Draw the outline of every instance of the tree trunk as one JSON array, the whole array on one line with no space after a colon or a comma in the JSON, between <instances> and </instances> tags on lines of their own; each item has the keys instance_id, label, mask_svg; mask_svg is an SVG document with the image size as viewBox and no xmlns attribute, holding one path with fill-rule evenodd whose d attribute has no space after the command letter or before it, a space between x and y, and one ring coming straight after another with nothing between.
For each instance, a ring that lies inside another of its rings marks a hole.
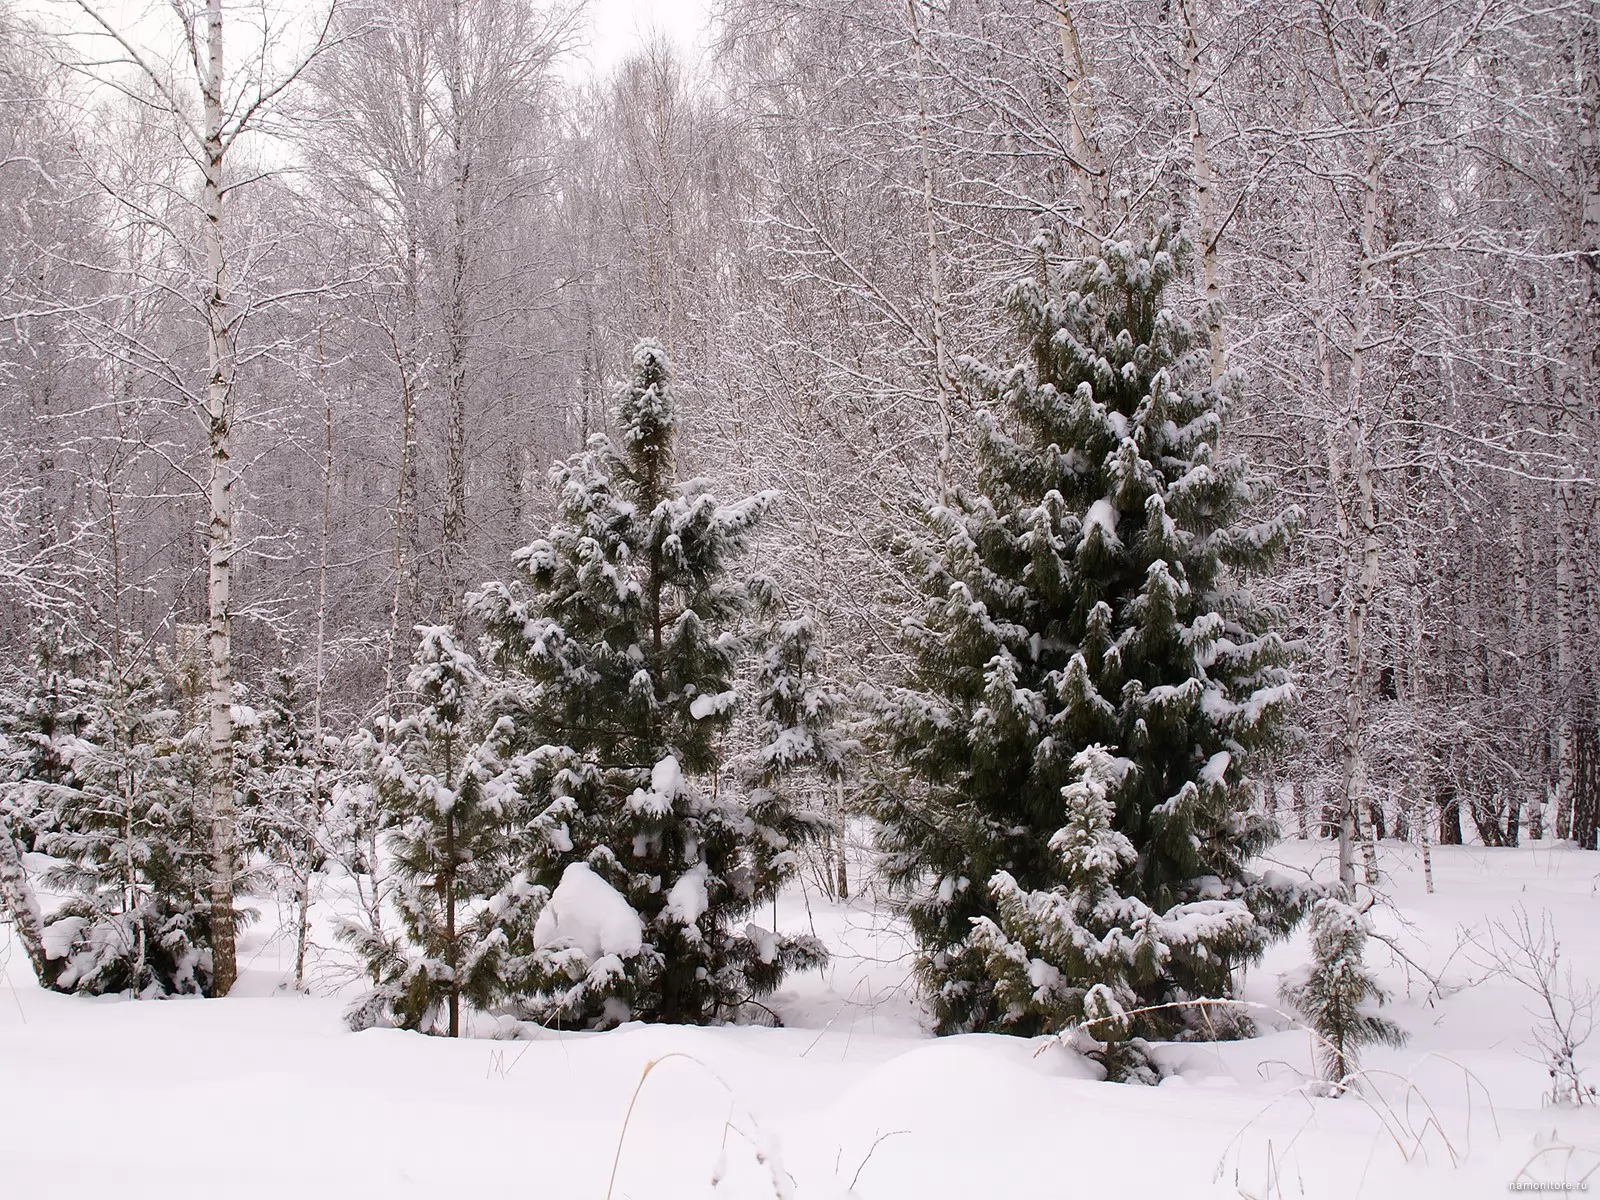
<instances>
[{"instance_id":1,"label":"tree trunk","mask_svg":"<svg viewBox=\"0 0 1600 1200\"><path fill-rule=\"evenodd\" d=\"M837 851L835 864L837 898L841 901L848 900L850 895L845 851L846 847L845 804L843 779L841 775L835 779L836 820L838 829L837 838Z\"/></svg>"},{"instance_id":2,"label":"tree trunk","mask_svg":"<svg viewBox=\"0 0 1600 1200\"><path fill-rule=\"evenodd\" d=\"M448 998L448 1035L454 1039L460 1036L460 1004L461 988L459 974L460 966L456 927L456 861L454 807L446 815L445 845L446 869L442 876L442 889L446 921L447 963L451 973L450 988Z\"/></svg>"},{"instance_id":3,"label":"tree trunk","mask_svg":"<svg viewBox=\"0 0 1600 1200\"><path fill-rule=\"evenodd\" d=\"M391 598L383 690L382 710L386 717L394 718L395 680L397 661L401 649L402 611L406 593L410 553L414 547L416 489L414 485L415 394L408 356L398 337L391 335L391 346L399 376L401 395L401 445L396 481L396 497L392 559L393 588ZM387 749L390 728L385 724L382 742ZM414 594L410 615L418 615ZM376 888L376 863L373 863L374 883Z\"/></svg>"},{"instance_id":4,"label":"tree trunk","mask_svg":"<svg viewBox=\"0 0 1600 1200\"><path fill-rule=\"evenodd\" d=\"M942 264L939 251L933 201L933 161L929 141L923 38L918 13L919 0L907 0L915 61L918 129L925 244L930 294L930 337L933 352L939 410L939 432L937 462L937 486L941 504L950 499L952 457L953 403L956 390L955 375L949 363L944 327L945 296Z\"/></svg>"},{"instance_id":5,"label":"tree trunk","mask_svg":"<svg viewBox=\"0 0 1600 1200\"><path fill-rule=\"evenodd\" d=\"M1453 781L1446 781L1438 791L1437 797L1440 825L1439 844L1444 845L1461 845L1463 841L1460 814L1459 790Z\"/></svg>"},{"instance_id":6,"label":"tree trunk","mask_svg":"<svg viewBox=\"0 0 1600 1200\"><path fill-rule=\"evenodd\" d=\"M1597 52L1595 18L1592 7L1571 23L1572 59L1578 70L1574 208L1567 234L1576 253L1571 298L1565 314L1565 349L1558 419L1562 441L1572 458L1555 490L1559 540L1557 564L1558 692L1560 699L1557 835L1593 842L1593 816L1576 810L1593 806L1593 798L1586 796L1587 758L1593 737L1594 680L1579 659L1579 642L1600 634L1600 630L1582 628L1593 596L1585 596L1588 530L1593 503L1581 503L1575 479L1591 466L1593 439L1593 390L1600 375L1600 349L1592 325L1600 308L1600 69L1594 64Z\"/></svg>"},{"instance_id":7,"label":"tree trunk","mask_svg":"<svg viewBox=\"0 0 1600 1200\"><path fill-rule=\"evenodd\" d=\"M1069 131L1073 173L1079 188L1085 227L1092 242L1104 235L1110 203L1109 175L1097 140L1092 100L1088 85L1086 64L1070 9L1065 0L1058 0L1057 21L1063 56L1069 117ZM1088 250L1098 252L1098 245L1089 245Z\"/></svg>"},{"instance_id":8,"label":"tree trunk","mask_svg":"<svg viewBox=\"0 0 1600 1200\"><path fill-rule=\"evenodd\" d=\"M1597 850L1597 836L1600 832L1600 734L1591 718L1586 715L1574 728L1574 790L1572 802L1572 837L1579 849Z\"/></svg>"},{"instance_id":9,"label":"tree trunk","mask_svg":"<svg viewBox=\"0 0 1600 1200\"><path fill-rule=\"evenodd\" d=\"M1525 509L1527 488L1521 479L1510 480L1513 563L1511 602L1512 642L1516 652L1516 678L1522 689L1531 690L1535 681L1532 665L1536 660L1534 641L1535 626L1533 592L1530 582L1533 559L1530 549L1530 535ZM1517 784L1527 801L1529 839L1540 840L1544 833L1543 786L1536 723L1530 716L1530 705L1523 699L1517 725L1522 748Z\"/></svg>"},{"instance_id":10,"label":"tree trunk","mask_svg":"<svg viewBox=\"0 0 1600 1200\"><path fill-rule=\"evenodd\" d=\"M1376 508L1376 473L1364 403L1364 385L1374 333L1374 265L1380 203L1381 153L1375 133L1369 130L1365 149L1355 322L1350 348L1346 402L1344 452L1354 496L1348 510L1339 496L1346 557L1345 642L1345 719L1341 745L1341 777L1344 788L1339 864L1340 883L1349 892L1355 883L1351 843L1357 838L1365 776L1364 746L1367 712L1368 638L1371 607L1379 579L1380 566ZM1376 867L1368 850L1367 881L1372 882Z\"/></svg>"},{"instance_id":11,"label":"tree trunk","mask_svg":"<svg viewBox=\"0 0 1600 1200\"><path fill-rule=\"evenodd\" d=\"M233 845L234 831L232 685L230 631L235 470L232 461L231 403L234 374L223 240L223 24L221 0L207 0L207 64L203 85L204 117L202 227L208 278L207 314L209 379L206 395L209 459L209 561L208 588L210 805L211 809L210 932L213 959L212 994L226 996L237 979L233 895Z\"/></svg>"},{"instance_id":12,"label":"tree trunk","mask_svg":"<svg viewBox=\"0 0 1600 1200\"><path fill-rule=\"evenodd\" d=\"M1424 810L1419 809L1416 825L1422 861L1426 894L1432 894L1434 890L1429 824ZM1419 803L1426 803L1421 800L1419 794Z\"/></svg>"},{"instance_id":13,"label":"tree trunk","mask_svg":"<svg viewBox=\"0 0 1600 1200\"><path fill-rule=\"evenodd\" d=\"M32 886L22 862L19 848L8 826L0 818L0 914L10 921L41 987L48 987L47 964L44 948L42 916Z\"/></svg>"},{"instance_id":14,"label":"tree trunk","mask_svg":"<svg viewBox=\"0 0 1600 1200\"><path fill-rule=\"evenodd\" d=\"M1219 273L1215 176L1200 110L1202 92L1197 0L1181 0L1179 5L1184 27L1182 56L1184 101L1189 113L1194 192L1201 263L1205 326L1207 331L1211 382L1215 385L1221 380L1226 369L1226 347Z\"/></svg>"},{"instance_id":15,"label":"tree trunk","mask_svg":"<svg viewBox=\"0 0 1600 1200\"><path fill-rule=\"evenodd\" d=\"M325 674L328 557L331 528L331 483L333 468L333 416L331 399L323 386L324 416L324 440L321 527L318 562L318 603L316 629L312 730L312 812L319 823L322 813L324 746L323 717ZM305 831L303 850L305 857L298 881L295 974L296 992L305 991L305 965L309 936L309 914L313 877L316 872L318 844L317 831L314 827ZM318 343L319 358L318 373L319 386L323 385L322 332L319 328Z\"/></svg>"},{"instance_id":16,"label":"tree trunk","mask_svg":"<svg viewBox=\"0 0 1600 1200\"><path fill-rule=\"evenodd\" d=\"M472 184L472 149L468 142L462 36L460 2L450 5L451 39L446 62L446 85L450 99L453 170L451 185L452 212L450 229L448 290L445 320L445 396L446 408L445 493L441 540L444 610L449 621L458 621L464 586L461 560L467 534L467 359L469 344L469 283L470 191Z\"/></svg>"},{"instance_id":17,"label":"tree trunk","mask_svg":"<svg viewBox=\"0 0 1600 1200\"><path fill-rule=\"evenodd\" d=\"M1573 525L1574 496L1571 482L1563 481L1556 485L1555 507L1558 530L1558 546L1556 567L1557 683L1556 695L1559 705L1557 744L1557 763L1558 777L1555 821L1557 838L1572 837L1572 807L1576 784L1576 751L1574 702L1577 689L1575 599L1574 595L1576 566L1573 560L1576 535ZM1578 403L1575 393L1563 396L1564 406ZM1569 424L1564 414L1563 425Z\"/></svg>"}]
</instances>

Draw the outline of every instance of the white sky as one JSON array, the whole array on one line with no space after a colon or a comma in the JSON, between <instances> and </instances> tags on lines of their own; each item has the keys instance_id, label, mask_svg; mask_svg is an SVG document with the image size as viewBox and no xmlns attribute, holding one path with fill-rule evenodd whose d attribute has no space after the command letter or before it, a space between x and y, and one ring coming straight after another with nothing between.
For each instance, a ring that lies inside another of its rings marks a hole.
<instances>
[{"instance_id":1,"label":"white sky","mask_svg":"<svg viewBox=\"0 0 1600 1200\"><path fill-rule=\"evenodd\" d=\"M641 44L652 30L658 30L676 43L690 60L705 46L709 8L708 0L589 0L592 31L588 59L599 74L606 73Z\"/></svg>"},{"instance_id":2,"label":"white sky","mask_svg":"<svg viewBox=\"0 0 1600 1200\"><path fill-rule=\"evenodd\" d=\"M691 62L706 47L711 0L587 0L590 32L588 49L569 62L565 75L576 82L592 70L604 76L657 29L675 42ZM170 13L164 0L88 0L111 21L143 43L159 45L171 42ZM21 0L20 7L41 17L48 28L84 27L87 22L72 0ZM292 14L303 17L324 9L324 0L268 0L268 7L278 16ZM256 9L261 0L246 0L245 9Z\"/></svg>"}]
</instances>

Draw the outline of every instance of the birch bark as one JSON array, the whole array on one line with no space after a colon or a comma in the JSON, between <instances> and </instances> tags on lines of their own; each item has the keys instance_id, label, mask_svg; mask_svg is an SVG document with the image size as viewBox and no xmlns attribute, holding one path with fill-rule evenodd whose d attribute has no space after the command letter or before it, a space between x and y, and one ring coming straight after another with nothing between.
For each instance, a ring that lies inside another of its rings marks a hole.
<instances>
[{"instance_id":1,"label":"birch bark","mask_svg":"<svg viewBox=\"0 0 1600 1200\"><path fill-rule=\"evenodd\" d=\"M202 80L203 128L202 238L207 274L206 302L208 379L205 398L209 456L208 635L209 665L209 781L211 826L210 931L213 959L213 995L227 995L237 979L234 906L234 820L231 625L235 468L233 462L232 400L235 371L223 231L223 175L225 154L223 98L224 76L223 12L221 0L206 0L206 65Z\"/></svg>"}]
</instances>

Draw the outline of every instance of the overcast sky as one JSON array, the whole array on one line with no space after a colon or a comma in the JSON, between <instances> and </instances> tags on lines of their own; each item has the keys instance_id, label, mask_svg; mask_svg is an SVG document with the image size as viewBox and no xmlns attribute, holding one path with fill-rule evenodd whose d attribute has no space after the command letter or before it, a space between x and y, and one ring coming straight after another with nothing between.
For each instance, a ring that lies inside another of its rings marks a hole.
<instances>
[{"instance_id":1,"label":"overcast sky","mask_svg":"<svg viewBox=\"0 0 1600 1200\"><path fill-rule=\"evenodd\" d=\"M658 29L672 39L688 54L704 46L709 5L708 0L589 0L593 28L589 58L597 72L604 74L640 45L651 29Z\"/></svg>"},{"instance_id":2,"label":"overcast sky","mask_svg":"<svg viewBox=\"0 0 1600 1200\"><path fill-rule=\"evenodd\" d=\"M706 29L711 0L587 0L591 27L588 53L568 66L568 78L579 79L592 67L603 75L638 47L653 28L667 35L691 57L706 45ZM174 30L166 0L88 0L91 4L138 43L171 49ZM21 0L20 7L39 16L45 25L60 28L84 28L90 24L70 0ZM298 18L296 25L326 8L326 0L266 0L276 25L286 17ZM255 9L261 0L246 0L237 5L225 1L229 8ZM290 45L283 45L284 52L293 53ZM233 58L240 56L234 41ZM233 26L235 40L241 27Z\"/></svg>"}]
</instances>

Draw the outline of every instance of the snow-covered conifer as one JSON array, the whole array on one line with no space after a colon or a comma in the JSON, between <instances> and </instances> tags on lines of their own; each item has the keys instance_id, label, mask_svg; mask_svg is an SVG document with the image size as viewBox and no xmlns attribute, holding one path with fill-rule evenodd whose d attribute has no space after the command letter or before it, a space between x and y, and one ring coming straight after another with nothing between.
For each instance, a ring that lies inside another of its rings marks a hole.
<instances>
[{"instance_id":1,"label":"snow-covered conifer","mask_svg":"<svg viewBox=\"0 0 1600 1200\"><path fill-rule=\"evenodd\" d=\"M1080 778L1065 788L1066 821L1050 840L1050 849L1060 857L1059 882L1047 889L1025 890L1006 871L995 874L988 887L999 916L975 920L973 942L983 954L994 984L999 1026L1052 1031L1078 1027L1099 1045L1093 1051L1114 1078L1154 1078L1138 1046L1128 1044L1134 1029L1169 1031L1179 1025L1180 1012L1135 1012L1165 973L1201 979L1224 971L1256 934L1254 917L1245 906L1222 899L1199 899L1158 914L1138 897L1120 893L1139 857L1131 842L1113 827L1116 797L1135 765L1095 744L1077 755L1073 765ZM1212 982L1212 990L1226 990L1225 973Z\"/></svg>"},{"instance_id":2,"label":"snow-covered conifer","mask_svg":"<svg viewBox=\"0 0 1600 1200\"><path fill-rule=\"evenodd\" d=\"M676 480L675 415L669 363L660 345L644 340L634 350L632 378L619 395L617 440L601 435L552 471L558 513L549 534L516 554L517 582L488 584L472 598L494 661L505 673L491 746L501 765L493 788L520 809L527 871L499 901L538 917L519 936L512 973L524 1012L538 1020L569 1025L607 1024L628 1018L700 1023L724 1017L777 986L786 970L818 963L825 956L813 938L780 936L746 920L794 868L793 847L809 831L775 791L747 795L724 770L721 744L735 713L735 682L753 595L731 568L773 498L765 493L730 504L719 503L705 480ZM638 937L622 912L636 913Z\"/></svg>"},{"instance_id":3,"label":"snow-covered conifer","mask_svg":"<svg viewBox=\"0 0 1600 1200\"><path fill-rule=\"evenodd\" d=\"M757 771L769 783L798 770L813 769L829 781L842 773L853 745L838 727L840 698L823 680L814 620L808 614L792 618L775 613L760 640L756 682L758 725Z\"/></svg>"},{"instance_id":4,"label":"snow-covered conifer","mask_svg":"<svg viewBox=\"0 0 1600 1200\"><path fill-rule=\"evenodd\" d=\"M295 987L303 987L311 908L316 882L328 856L333 839L326 824L334 790L343 774L328 752L340 743L324 735L321 746L302 725L303 707L298 681L293 671L280 669L269 676L263 705L249 726L252 745L242 765L236 752L236 768L246 793L240 806L243 831L265 857L272 884L293 908L296 936Z\"/></svg>"},{"instance_id":5,"label":"snow-covered conifer","mask_svg":"<svg viewBox=\"0 0 1600 1200\"><path fill-rule=\"evenodd\" d=\"M929 512L930 534L904 547L927 597L903 628L915 664L909 681L882 697L881 735L901 770L876 793L889 877L906 891L909 920L922 948L919 969L940 1031L1050 1029L1071 1016L1094 985L1139 1007L1228 994L1231 973L1289 927L1298 909L1294 890L1245 868L1270 835L1267 822L1249 812L1242 776L1247 753L1268 744L1291 693L1284 646L1245 580L1272 561L1289 532L1286 518L1245 519L1255 495L1240 467L1219 450L1227 387L1209 386L1205 352L1190 324L1162 302L1185 249L1179 235L1165 225L1140 241L1106 241L1096 256L1058 265L1041 238L1041 278L1016 285L1009 298L1029 353L1022 364L1003 370L966 360L967 381L993 414L980 429L977 483ZM1118 953L1102 964L1050 949L1048 921L1030 932L1022 913L1068 908L1062 929L1097 920L1100 905L1134 901L1158 925L1203 904L1207 920L1173 945L1153 925L1144 935L1172 952L1146 952L1137 971ZM1021 1001L1009 944L1061 972L1039 1000ZM1090 875L1072 848L1084 839L1097 848ZM1171 1030L1170 1020L1133 1022L1133 1032ZM1084 788L1105 790L1105 803L1089 804ZM1105 746L1103 757L1079 760L1092 745Z\"/></svg>"},{"instance_id":6,"label":"snow-covered conifer","mask_svg":"<svg viewBox=\"0 0 1600 1200\"><path fill-rule=\"evenodd\" d=\"M411 714L388 723L375 760L372 784L385 829L401 929L387 938L380 930L347 923L342 932L369 961L378 986L351 1009L349 1019L358 1028L385 1021L406 1028L460 1036L463 1000L484 1009L499 992L497 953L506 940L490 918L485 903L500 887L506 838L500 805L485 794L478 756L478 710L482 680L475 660L456 645L453 632L446 626L418 626L419 642L407 683L416 703Z\"/></svg>"},{"instance_id":7,"label":"snow-covered conifer","mask_svg":"<svg viewBox=\"0 0 1600 1200\"><path fill-rule=\"evenodd\" d=\"M22 781L37 823L36 849L51 864L42 877L45 886L66 896L44 922L44 984L58 990L94 993L129 991L144 996L207 992L210 986L208 866L210 850L204 807L204 734L180 723L172 689L139 641L128 639L119 658L99 661L93 677L72 676L73 709L56 709L56 725L49 749L34 756L35 776ZM38 690L28 700L42 710L60 701L65 685L50 661L39 658Z\"/></svg>"},{"instance_id":8,"label":"snow-covered conifer","mask_svg":"<svg viewBox=\"0 0 1600 1200\"><path fill-rule=\"evenodd\" d=\"M1370 1045L1402 1046L1409 1036L1401 1027L1372 1010L1386 998L1363 961L1368 919L1351 904L1334 896L1317 900L1310 909L1308 920L1312 951L1312 962L1284 979L1279 990L1280 998L1302 1015L1317 1036L1317 1056L1323 1079L1335 1096L1343 1092L1356 1068L1360 1051Z\"/></svg>"},{"instance_id":9,"label":"snow-covered conifer","mask_svg":"<svg viewBox=\"0 0 1600 1200\"><path fill-rule=\"evenodd\" d=\"M25 850L33 848L41 818L48 821L49 805L41 806L41 796L49 787L74 784L72 758L90 718L91 704L98 691L96 684L98 669L93 648L75 639L67 629L41 629L26 669L16 673L15 694L0 712L0 812Z\"/></svg>"},{"instance_id":10,"label":"snow-covered conifer","mask_svg":"<svg viewBox=\"0 0 1600 1200\"><path fill-rule=\"evenodd\" d=\"M774 821L804 820L811 828L792 831L795 840L814 841L830 894L848 895L845 875L843 814L831 798L841 790L847 761L860 747L840 729L842 698L824 675L814 620L809 614L786 616L778 609L775 589L757 587L773 596L773 604L763 606L762 627L756 642L754 749L743 765L752 808L759 813L772 812Z\"/></svg>"}]
</instances>

